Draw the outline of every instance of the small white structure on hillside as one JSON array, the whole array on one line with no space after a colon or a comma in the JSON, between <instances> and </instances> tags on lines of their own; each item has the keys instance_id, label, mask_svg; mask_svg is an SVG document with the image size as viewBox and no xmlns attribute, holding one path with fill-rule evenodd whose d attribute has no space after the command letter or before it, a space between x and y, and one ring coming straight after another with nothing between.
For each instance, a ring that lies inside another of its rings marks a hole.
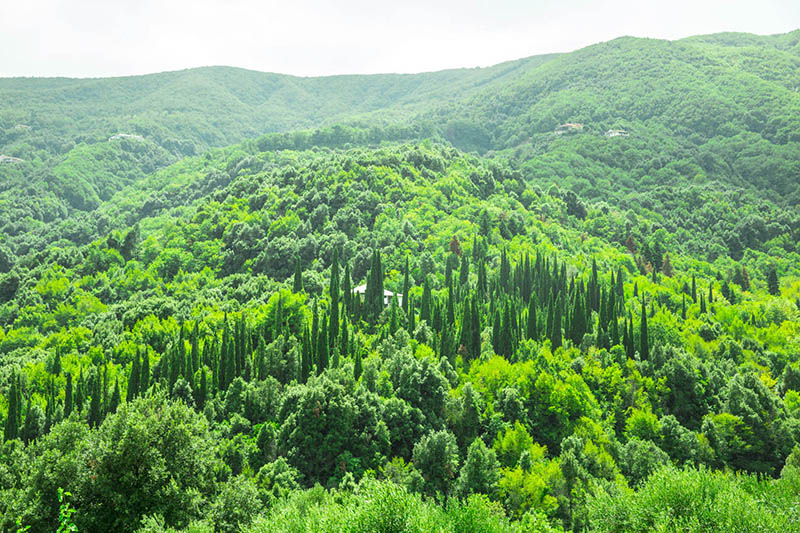
<instances>
[{"instance_id":1,"label":"small white structure on hillside","mask_svg":"<svg viewBox=\"0 0 800 533\"><path fill-rule=\"evenodd\" d=\"M399 293L395 293L391 291L385 289L383 292L384 298L384 305L388 306L393 298L397 298L397 302L398 306L402 306L403 302L403 295ZM366 284L363 284L351 290L352 294L356 294L363 298L366 292Z\"/></svg>"},{"instance_id":2,"label":"small white structure on hillside","mask_svg":"<svg viewBox=\"0 0 800 533\"><path fill-rule=\"evenodd\" d=\"M625 130L621 129L609 129L609 130L605 132L605 136L608 137L628 137L629 133Z\"/></svg>"},{"instance_id":3,"label":"small white structure on hillside","mask_svg":"<svg viewBox=\"0 0 800 533\"><path fill-rule=\"evenodd\" d=\"M144 137L140 135L135 134L123 133L118 133L109 137L108 141L123 139L129 139L143 141Z\"/></svg>"}]
</instances>

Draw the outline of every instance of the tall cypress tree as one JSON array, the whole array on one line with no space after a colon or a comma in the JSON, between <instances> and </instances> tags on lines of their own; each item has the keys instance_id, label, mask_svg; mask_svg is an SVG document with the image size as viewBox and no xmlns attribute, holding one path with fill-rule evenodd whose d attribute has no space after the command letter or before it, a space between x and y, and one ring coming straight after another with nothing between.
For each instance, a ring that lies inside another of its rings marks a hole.
<instances>
[{"instance_id":1,"label":"tall cypress tree","mask_svg":"<svg viewBox=\"0 0 800 533\"><path fill-rule=\"evenodd\" d=\"M394 297L392 299L391 297L390 312L389 335L393 335L395 333L398 327L398 318L397 314L398 310L396 300L398 298Z\"/></svg>"},{"instance_id":2,"label":"tall cypress tree","mask_svg":"<svg viewBox=\"0 0 800 533\"><path fill-rule=\"evenodd\" d=\"M101 410L100 399L101 397L100 376L96 374L92 381L92 393L90 403L90 409L88 421L90 427L97 428L101 421Z\"/></svg>"},{"instance_id":3,"label":"tall cypress tree","mask_svg":"<svg viewBox=\"0 0 800 533\"><path fill-rule=\"evenodd\" d=\"M354 377L355 381L358 381L363 371L361 349L356 349L354 365Z\"/></svg>"},{"instance_id":4,"label":"tall cypress tree","mask_svg":"<svg viewBox=\"0 0 800 533\"><path fill-rule=\"evenodd\" d=\"M500 313L499 309L495 309L492 332L492 343L493 349L496 354L500 355L502 354L501 341L501 326L502 326Z\"/></svg>"},{"instance_id":5,"label":"tall cypress tree","mask_svg":"<svg viewBox=\"0 0 800 533\"><path fill-rule=\"evenodd\" d=\"M462 254L460 267L459 274L459 285L464 286L468 283L469 277L469 260L467 254Z\"/></svg>"},{"instance_id":6,"label":"tall cypress tree","mask_svg":"<svg viewBox=\"0 0 800 533\"><path fill-rule=\"evenodd\" d=\"M560 304L560 296L556 299L552 331L551 346L554 351L558 348L562 346L562 331L561 327L562 313L562 308Z\"/></svg>"},{"instance_id":7,"label":"tall cypress tree","mask_svg":"<svg viewBox=\"0 0 800 533\"><path fill-rule=\"evenodd\" d=\"M647 313L645 303L645 299L643 296L642 301L641 319L640 328L640 360L649 360L649 355L648 330L647 323Z\"/></svg>"},{"instance_id":8,"label":"tall cypress tree","mask_svg":"<svg viewBox=\"0 0 800 533\"><path fill-rule=\"evenodd\" d=\"M629 311L628 324L628 334L629 344L627 347L627 352L626 354L629 359L633 359L635 354L635 350L634 331L632 316Z\"/></svg>"},{"instance_id":9,"label":"tall cypress tree","mask_svg":"<svg viewBox=\"0 0 800 533\"><path fill-rule=\"evenodd\" d=\"M330 317L328 329L328 348L331 353L335 350L340 331L339 326L339 303L340 299L339 288L339 258L338 249L334 247L329 289L330 299Z\"/></svg>"},{"instance_id":10,"label":"tall cypress tree","mask_svg":"<svg viewBox=\"0 0 800 533\"><path fill-rule=\"evenodd\" d=\"M301 382L304 383L309 379L312 363L312 354L309 331L307 326L304 327L301 357Z\"/></svg>"},{"instance_id":11,"label":"tall cypress tree","mask_svg":"<svg viewBox=\"0 0 800 533\"><path fill-rule=\"evenodd\" d=\"M771 265L768 270L767 275L767 282L768 290L771 295L780 295L780 285L777 273L776 267L773 265Z\"/></svg>"},{"instance_id":12,"label":"tall cypress tree","mask_svg":"<svg viewBox=\"0 0 800 533\"><path fill-rule=\"evenodd\" d=\"M470 354L473 360L479 357L481 353L481 317L479 311L477 295L471 299L471 304L472 308L471 313L471 333L472 337L470 347Z\"/></svg>"},{"instance_id":13,"label":"tall cypress tree","mask_svg":"<svg viewBox=\"0 0 800 533\"><path fill-rule=\"evenodd\" d=\"M109 406L108 411L110 413L115 413L118 408L121 401L121 395L119 385L119 381L118 376L115 380L114 390L111 397Z\"/></svg>"},{"instance_id":14,"label":"tall cypress tree","mask_svg":"<svg viewBox=\"0 0 800 533\"><path fill-rule=\"evenodd\" d=\"M339 353L345 356L349 355L350 341L349 323L348 322L347 315L346 313L342 315L341 333L341 337L339 345Z\"/></svg>"},{"instance_id":15,"label":"tall cypress tree","mask_svg":"<svg viewBox=\"0 0 800 533\"><path fill-rule=\"evenodd\" d=\"M140 356L139 351L137 348L132 364L131 370L129 374L128 385L126 397L126 402L131 402L139 393L139 383L141 375L140 366Z\"/></svg>"},{"instance_id":16,"label":"tall cypress tree","mask_svg":"<svg viewBox=\"0 0 800 533\"><path fill-rule=\"evenodd\" d=\"M582 292L580 289L576 289L574 299L571 327L571 333L570 337L575 346L579 346L581 343L586 332L586 312L584 308L584 300Z\"/></svg>"},{"instance_id":17,"label":"tall cypress tree","mask_svg":"<svg viewBox=\"0 0 800 533\"><path fill-rule=\"evenodd\" d=\"M200 371L200 382L199 391L196 398L196 403L198 410L203 410L204 408L208 393L207 390L208 387L207 382L206 368L201 366Z\"/></svg>"},{"instance_id":18,"label":"tall cypress tree","mask_svg":"<svg viewBox=\"0 0 800 533\"><path fill-rule=\"evenodd\" d=\"M408 301L411 287L410 286L409 261L408 255L406 255L404 270L404 277L402 299L402 309L407 316L409 310L409 306Z\"/></svg>"},{"instance_id":19,"label":"tall cypress tree","mask_svg":"<svg viewBox=\"0 0 800 533\"><path fill-rule=\"evenodd\" d=\"M509 293L510 291L510 277L511 273L510 268L510 263L508 259L505 247L504 247L501 254L501 263L500 267L499 280L500 286L504 292Z\"/></svg>"},{"instance_id":20,"label":"tall cypress tree","mask_svg":"<svg viewBox=\"0 0 800 533\"><path fill-rule=\"evenodd\" d=\"M346 314L352 314L353 310L353 304L352 283L349 262L345 261L344 273L342 283L342 299L344 308L343 311Z\"/></svg>"},{"instance_id":21,"label":"tall cypress tree","mask_svg":"<svg viewBox=\"0 0 800 533\"><path fill-rule=\"evenodd\" d=\"M200 366L200 358L199 335L199 320L195 320L194 327L191 336L191 375L193 376Z\"/></svg>"},{"instance_id":22,"label":"tall cypress tree","mask_svg":"<svg viewBox=\"0 0 800 533\"><path fill-rule=\"evenodd\" d=\"M66 375L65 402L64 405L64 417L67 418L71 413L73 409L73 389L72 374L68 372Z\"/></svg>"},{"instance_id":23,"label":"tall cypress tree","mask_svg":"<svg viewBox=\"0 0 800 533\"><path fill-rule=\"evenodd\" d=\"M428 277L426 276L424 281L420 317L420 321L426 321L430 327L432 324L432 298L430 285Z\"/></svg>"},{"instance_id":24,"label":"tall cypress tree","mask_svg":"<svg viewBox=\"0 0 800 533\"><path fill-rule=\"evenodd\" d=\"M295 262L293 283L293 287L292 291L296 294L303 292L302 273L301 263L300 259L299 254L295 254Z\"/></svg>"},{"instance_id":25,"label":"tall cypress tree","mask_svg":"<svg viewBox=\"0 0 800 533\"><path fill-rule=\"evenodd\" d=\"M408 329L409 335L413 335L416 327L415 314L415 308L413 300L413 297L410 293L408 296L408 302L409 310L407 315Z\"/></svg>"},{"instance_id":26,"label":"tall cypress tree","mask_svg":"<svg viewBox=\"0 0 800 533\"><path fill-rule=\"evenodd\" d=\"M315 298L312 313L312 322L310 342L311 350L311 362L315 364L318 360L317 355L317 350L319 335L319 313L317 300Z\"/></svg>"},{"instance_id":27,"label":"tall cypress tree","mask_svg":"<svg viewBox=\"0 0 800 533\"><path fill-rule=\"evenodd\" d=\"M538 340L537 308L536 303L536 298L531 297L529 300L527 320L526 329L526 339Z\"/></svg>"},{"instance_id":28,"label":"tall cypress tree","mask_svg":"<svg viewBox=\"0 0 800 533\"><path fill-rule=\"evenodd\" d=\"M321 325L320 334L318 339L317 356L317 374L320 375L328 366L327 324L327 318L324 313L321 319Z\"/></svg>"},{"instance_id":29,"label":"tall cypress tree","mask_svg":"<svg viewBox=\"0 0 800 533\"><path fill-rule=\"evenodd\" d=\"M696 279L694 273L692 276L691 295L693 302L697 302L697 296Z\"/></svg>"},{"instance_id":30,"label":"tall cypress tree","mask_svg":"<svg viewBox=\"0 0 800 533\"><path fill-rule=\"evenodd\" d=\"M551 293L548 303L548 309L547 316L546 327L545 334L546 332L546 337L552 341L553 332L554 314L554 310L555 302Z\"/></svg>"},{"instance_id":31,"label":"tall cypress tree","mask_svg":"<svg viewBox=\"0 0 800 533\"><path fill-rule=\"evenodd\" d=\"M682 301L681 316L684 321L686 318L686 302L685 295L686 294L682 295Z\"/></svg>"}]
</instances>

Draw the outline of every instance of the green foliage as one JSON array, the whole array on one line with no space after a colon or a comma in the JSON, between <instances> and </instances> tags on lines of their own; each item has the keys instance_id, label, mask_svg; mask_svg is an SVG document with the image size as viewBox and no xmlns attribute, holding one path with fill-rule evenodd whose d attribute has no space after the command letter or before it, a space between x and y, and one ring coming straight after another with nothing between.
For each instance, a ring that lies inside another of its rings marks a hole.
<instances>
[{"instance_id":1,"label":"green foliage","mask_svg":"<svg viewBox=\"0 0 800 533\"><path fill-rule=\"evenodd\" d=\"M111 91L106 80L0 80L0 150L27 160L3 165L0 211L0 417L5 431L0 459L0 530L53 531L61 515L87 531L265 531L726 530L794 530L800 429L800 265L797 172L797 32L783 36L721 35L670 42L621 39L568 54L527 59L496 67L421 75L297 80L227 69L205 69L117 80ZM206 150L248 136L300 126L318 129L274 133L233 146ZM69 507L55 499L59 486L71 492Z\"/></svg>"},{"instance_id":2,"label":"green foliage","mask_svg":"<svg viewBox=\"0 0 800 533\"><path fill-rule=\"evenodd\" d=\"M656 471L636 492L623 490L612 493L601 492L590 503L591 528L597 531L672 531L677 530L694 532L705 531L768 531L791 531L798 527L798 517L786 507L788 502L785 498L797 497L796 484L793 490L779 481L769 480L759 481L755 478L699 469L677 470L669 466Z\"/></svg>"}]
</instances>

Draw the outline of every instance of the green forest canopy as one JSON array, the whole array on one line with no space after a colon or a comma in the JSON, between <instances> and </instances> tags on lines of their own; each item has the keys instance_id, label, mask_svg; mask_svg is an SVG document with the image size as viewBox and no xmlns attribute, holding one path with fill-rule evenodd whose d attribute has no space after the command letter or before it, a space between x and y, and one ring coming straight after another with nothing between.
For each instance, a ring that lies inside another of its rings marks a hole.
<instances>
[{"instance_id":1,"label":"green forest canopy","mask_svg":"<svg viewBox=\"0 0 800 533\"><path fill-rule=\"evenodd\" d=\"M58 488L66 489L80 531L270 531L494 531L598 530L785 531L799 528L793 509L800 493L800 218L798 214L797 33L768 37L722 34L672 42L623 38L559 56L537 57L492 67L412 76L299 79L227 69L207 69L112 80L0 80L2 152L26 161L2 164L0 260L0 418L4 430L0 476L2 530L51 531L59 526ZM274 102L297 90L308 96L280 112ZM328 90L345 98L315 107ZM385 307L383 289L404 295ZM114 115L117 99L131 107ZM351 290L366 282L363 298Z\"/></svg>"}]
</instances>

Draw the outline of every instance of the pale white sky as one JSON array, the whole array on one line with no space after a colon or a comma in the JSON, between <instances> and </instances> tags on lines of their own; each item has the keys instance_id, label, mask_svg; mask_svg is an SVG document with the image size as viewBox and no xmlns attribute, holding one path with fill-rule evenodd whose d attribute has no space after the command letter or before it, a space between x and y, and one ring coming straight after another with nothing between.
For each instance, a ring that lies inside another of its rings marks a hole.
<instances>
[{"instance_id":1,"label":"pale white sky","mask_svg":"<svg viewBox=\"0 0 800 533\"><path fill-rule=\"evenodd\" d=\"M616 0L600 1L578 0L339 0L0 0L0 76L71 76L82 77L139 74L209 65L226 65L306 76L346 73L416 72L458 67L486 66L507 60L548 52L564 52L624 35L673 39L691 35L728 31L741 31L760 34L782 33L800 28L800 0Z\"/></svg>"}]
</instances>

